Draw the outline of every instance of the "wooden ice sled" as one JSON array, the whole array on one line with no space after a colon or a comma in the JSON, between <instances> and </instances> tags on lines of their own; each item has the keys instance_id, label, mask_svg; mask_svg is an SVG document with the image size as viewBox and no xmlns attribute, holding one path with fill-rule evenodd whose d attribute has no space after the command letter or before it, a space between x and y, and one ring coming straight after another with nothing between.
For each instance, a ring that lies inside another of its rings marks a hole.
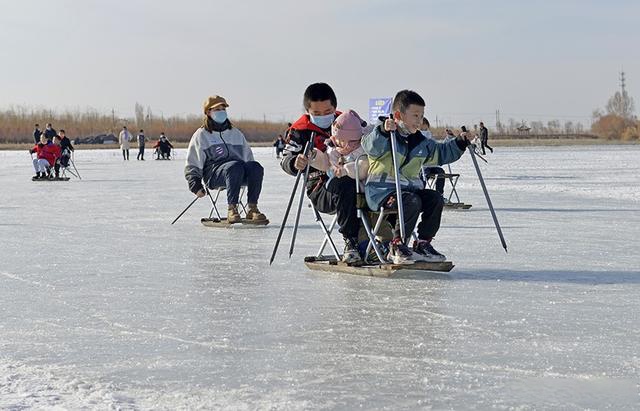
<instances>
[{"instance_id":1,"label":"wooden ice sled","mask_svg":"<svg viewBox=\"0 0 640 411\"><path fill-rule=\"evenodd\" d=\"M362 265L358 266L348 265L332 258L309 256L304 258L305 266L312 270L339 273L344 273L357 275L381 277L391 277L400 271L410 272L414 273L419 272L448 272L452 270L454 265L451 261L438 262L419 262L409 265L381 264L373 265Z\"/></svg>"},{"instance_id":2,"label":"wooden ice sled","mask_svg":"<svg viewBox=\"0 0 640 411\"><path fill-rule=\"evenodd\" d=\"M269 224L269 220L257 221L242 219L241 223L229 224L226 218L219 219L217 218L201 218L201 223L205 226L210 227L223 228L227 228L236 226L252 226L254 227L265 226Z\"/></svg>"}]
</instances>

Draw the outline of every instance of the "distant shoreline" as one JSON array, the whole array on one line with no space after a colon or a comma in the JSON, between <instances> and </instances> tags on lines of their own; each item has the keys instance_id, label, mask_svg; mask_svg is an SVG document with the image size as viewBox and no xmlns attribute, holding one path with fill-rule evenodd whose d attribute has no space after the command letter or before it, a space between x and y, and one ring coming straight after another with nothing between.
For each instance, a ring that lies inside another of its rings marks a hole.
<instances>
[{"instance_id":1,"label":"distant shoreline","mask_svg":"<svg viewBox=\"0 0 640 411\"><path fill-rule=\"evenodd\" d=\"M591 138L585 139L568 138L546 139L526 138L528 139L490 139L489 142L492 147L517 147L540 146L573 146L596 145L635 145L640 144L640 141L628 141L618 140L596 139ZM119 144L78 144L74 146L77 150L100 149L119 149ZM0 144L0 151L21 150L29 150L34 144L23 143L19 144L6 144ZM272 146L272 142L250 142L252 147L268 147ZM182 142L174 142L175 148L187 148L188 143ZM152 147L147 146L146 151L154 152ZM137 146L132 146L130 151L137 151Z\"/></svg>"}]
</instances>

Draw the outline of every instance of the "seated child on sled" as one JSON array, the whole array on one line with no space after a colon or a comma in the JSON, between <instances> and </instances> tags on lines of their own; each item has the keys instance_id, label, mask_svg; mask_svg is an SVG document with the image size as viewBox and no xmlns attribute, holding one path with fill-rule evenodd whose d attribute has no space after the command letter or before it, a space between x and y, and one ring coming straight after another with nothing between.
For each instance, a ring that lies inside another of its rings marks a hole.
<instances>
[{"instance_id":1,"label":"seated child on sled","mask_svg":"<svg viewBox=\"0 0 640 411\"><path fill-rule=\"evenodd\" d=\"M419 131L424 116L425 102L419 94L410 90L401 90L395 97L392 104L393 118L381 118L382 122L369 134L362 138L362 145L369 158L370 165L365 190L366 198L370 209L376 210L383 206L390 208L396 207L395 172L391 150L391 132L395 131L400 184L402 193L405 238L401 238L400 219L397 217L388 257L395 264L411 264L417 261L433 262L446 260L446 257L434 249L431 243L439 228L444 204L442 195L434 190L424 189L424 184L420 178L420 171L425 163L442 165L453 162L459 159L469 143L466 139L459 137L441 143L427 137ZM422 217L418 227L418 240L414 242L412 250L406 244L409 240L421 213Z\"/></svg>"},{"instance_id":2,"label":"seated child on sled","mask_svg":"<svg viewBox=\"0 0 640 411\"><path fill-rule=\"evenodd\" d=\"M337 116L331 127L331 137L325 141L327 147L326 151L314 149L310 163L311 167L326 173L328 178L324 184L327 188L335 179L340 179L342 184L355 185L355 178L363 180L367 177L368 161L361 145L361 139L363 135L363 128L367 123L361 119L355 111L349 110ZM347 263L354 263L362 261L356 247L345 248L342 260ZM358 170L356 170L356 160L364 155L358 164Z\"/></svg>"}]
</instances>

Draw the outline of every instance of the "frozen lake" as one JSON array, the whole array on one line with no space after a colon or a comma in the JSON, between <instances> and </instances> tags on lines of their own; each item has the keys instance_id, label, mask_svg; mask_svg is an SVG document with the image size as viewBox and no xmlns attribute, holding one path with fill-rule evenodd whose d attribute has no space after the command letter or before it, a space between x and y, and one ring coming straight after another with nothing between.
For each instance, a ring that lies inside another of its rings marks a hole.
<instances>
[{"instance_id":1,"label":"frozen lake","mask_svg":"<svg viewBox=\"0 0 640 411\"><path fill-rule=\"evenodd\" d=\"M178 150L177 161L135 161L123 162L118 150L76 152L76 164L84 180L65 183L31 183L32 169L28 152L0 152L0 408L195 409L601 409L640 409L640 145L566 148L500 148L481 166L509 247L508 255L502 250L468 154L452 168L462 174L458 188L462 201L473 204L471 211L446 211L435 246L457 264L450 274L386 279L312 272L303 265L303 256L315 253L322 237L308 208L304 208L295 257L286 259L290 230L286 230L277 259L270 268L268 260L294 179L283 173L269 148L254 149L258 160L266 167L261 207L273 223L264 229L220 229L203 227L198 220L210 211L206 199L198 201L173 227L169 223L193 198L183 177L185 150Z\"/></svg>"}]
</instances>

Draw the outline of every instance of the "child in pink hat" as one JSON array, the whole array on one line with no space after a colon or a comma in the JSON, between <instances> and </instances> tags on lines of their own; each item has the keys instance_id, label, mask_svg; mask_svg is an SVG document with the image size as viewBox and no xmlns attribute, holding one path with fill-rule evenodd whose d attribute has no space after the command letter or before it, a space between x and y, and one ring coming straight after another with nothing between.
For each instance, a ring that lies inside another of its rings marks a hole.
<instances>
[{"instance_id":1,"label":"child in pink hat","mask_svg":"<svg viewBox=\"0 0 640 411\"><path fill-rule=\"evenodd\" d=\"M337 117L331 127L332 133L331 137L326 141L327 145L326 152L317 151L314 159L312 160L311 165L319 170L326 171L329 177L329 181L333 178L349 177L355 179L357 175L360 180L366 179L368 168L368 160L361 145L361 139L364 133L364 128L367 124L354 110L348 110ZM358 164L358 172L356 175L356 160L362 156Z\"/></svg>"}]
</instances>

